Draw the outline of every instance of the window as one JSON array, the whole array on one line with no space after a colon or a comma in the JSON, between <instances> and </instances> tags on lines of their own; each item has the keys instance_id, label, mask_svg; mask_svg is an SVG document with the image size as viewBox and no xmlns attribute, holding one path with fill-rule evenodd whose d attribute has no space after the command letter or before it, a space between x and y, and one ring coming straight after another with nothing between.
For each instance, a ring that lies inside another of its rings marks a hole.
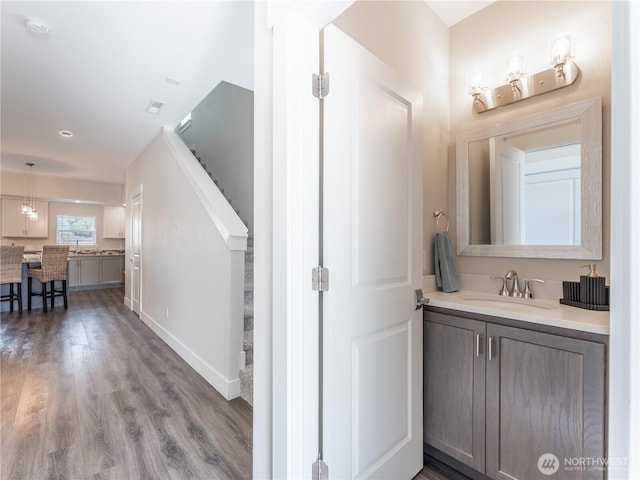
<instances>
[{"instance_id":1,"label":"window","mask_svg":"<svg viewBox=\"0 0 640 480\"><path fill-rule=\"evenodd\" d=\"M67 215L57 215L57 226L56 243L60 245L96 245L96 217L86 217Z\"/></svg>"}]
</instances>

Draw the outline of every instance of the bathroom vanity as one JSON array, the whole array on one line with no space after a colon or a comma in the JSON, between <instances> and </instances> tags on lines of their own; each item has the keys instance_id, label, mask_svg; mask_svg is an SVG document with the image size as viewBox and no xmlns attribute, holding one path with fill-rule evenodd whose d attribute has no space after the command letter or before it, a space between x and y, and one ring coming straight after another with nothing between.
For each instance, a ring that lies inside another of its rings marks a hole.
<instances>
[{"instance_id":1,"label":"bathroom vanity","mask_svg":"<svg viewBox=\"0 0 640 480\"><path fill-rule=\"evenodd\" d=\"M500 297L461 292L455 294L429 293L431 301L424 309L424 451L473 477L497 479L523 479L546 478L542 470L559 467L554 478L605 479L604 469L596 463L606 457L605 425L606 371L606 356L608 341L608 313L591 312L543 301L528 305L524 302L502 304Z\"/></svg>"}]
</instances>

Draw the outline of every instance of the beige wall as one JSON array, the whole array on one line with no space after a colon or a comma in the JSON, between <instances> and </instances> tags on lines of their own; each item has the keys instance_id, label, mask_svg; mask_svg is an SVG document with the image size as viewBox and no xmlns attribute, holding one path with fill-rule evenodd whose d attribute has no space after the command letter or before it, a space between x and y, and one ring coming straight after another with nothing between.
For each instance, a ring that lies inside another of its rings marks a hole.
<instances>
[{"instance_id":1,"label":"beige wall","mask_svg":"<svg viewBox=\"0 0 640 480\"><path fill-rule=\"evenodd\" d=\"M124 194L124 184L119 184L81 180L56 176L34 174L34 190L37 197L44 200L56 200L92 202L109 205L116 205L121 204L125 201ZM25 192L25 183L31 179L27 174L21 172L2 170L0 178L0 191L1 195L23 196ZM27 184L27 189L31 186Z\"/></svg>"},{"instance_id":2,"label":"beige wall","mask_svg":"<svg viewBox=\"0 0 640 480\"><path fill-rule=\"evenodd\" d=\"M449 139L448 92L448 64L449 33L447 28L424 2L414 1L358 1L333 22L338 27L398 71L409 81L422 90L424 111L423 120L423 139L424 179L423 197L424 205L424 249L427 253L425 273L433 273L431 249L435 228L434 210L447 210L447 151Z\"/></svg>"},{"instance_id":3,"label":"beige wall","mask_svg":"<svg viewBox=\"0 0 640 480\"><path fill-rule=\"evenodd\" d=\"M448 209L455 214L455 138L460 133L510 121L523 115L540 112L558 106L601 95L603 102L603 261L597 262L599 274L609 277L610 251L610 121L611 106L610 91L612 14L610 2L587 1L553 2L531 1L499 1L450 28L450 119L448 195ZM583 72L573 86L479 115L473 113L468 83L469 75L475 71L483 71L487 86L494 87L504 83L504 70L507 57L516 53L523 53L526 72L535 72L547 68L550 40L561 34L573 35L575 60ZM584 261L477 257L457 257L459 272L471 274L501 275L514 267L522 277L561 280L577 279ZM452 221L452 229L455 238L455 229Z\"/></svg>"},{"instance_id":4,"label":"beige wall","mask_svg":"<svg viewBox=\"0 0 640 480\"><path fill-rule=\"evenodd\" d=\"M103 239L103 205L121 205L124 200L123 193L124 185L64 178L55 176L43 175L33 175L34 192L38 200L49 201L48 219L49 223L49 237L45 239L41 238L9 238L1 237L0 242L4 245L13 243L25 246L27 250L40 250L43 244L56 244L56 215L60 214L96 217L97 237L97 247L105 249L124 249L124 239ZM23 197L25 193L25 186L30 187L29 176L21 172L8 171L2 170L1 175L1 196ZM75 203L77 201L88 203Z\"/></svg>"}]
</instances>

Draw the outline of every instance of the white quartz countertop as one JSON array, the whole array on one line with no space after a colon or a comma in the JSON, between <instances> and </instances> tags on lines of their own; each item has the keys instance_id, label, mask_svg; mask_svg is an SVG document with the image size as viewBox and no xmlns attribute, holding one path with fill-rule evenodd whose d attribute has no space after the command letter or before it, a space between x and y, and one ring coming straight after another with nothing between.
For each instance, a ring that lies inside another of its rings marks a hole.
<instances>
[{"instance_id":1,"label":"white quartz countertop","mask_svg":"<svg viewBox=\"0 0 640 480\"><path fill-rule=\"evenodd\" d=\"M500 295L468 290L461 290L453 293L447 293L439 291L428 292L423 295L429 299L428 306L438 307L461 311L500 317L563 328L600 334L609 335L609 311L593 311L560 304L558 299L519 299L500 297Z\"/></svg>"}]
</instances>

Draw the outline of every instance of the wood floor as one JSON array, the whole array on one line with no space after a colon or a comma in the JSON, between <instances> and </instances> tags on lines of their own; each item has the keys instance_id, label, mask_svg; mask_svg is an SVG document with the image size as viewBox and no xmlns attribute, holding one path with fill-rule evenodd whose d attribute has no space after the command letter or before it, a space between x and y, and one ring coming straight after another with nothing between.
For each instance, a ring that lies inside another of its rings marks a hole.
<instances>
[{"instance_id":1,"label":"wood floor","mask_svg":"<svg viewBox=\"0 0 640 480\"><path fill-rule=\"evenodd\" d=\"M41 310L1 315L1 414L0 475L2 479L85 479L102 480L249 479L252 471L252 409L243 399L228 402L122 305L123 289L70 292L68 312L57 306L45 316Z\"/></svg>"},{"instance_id":2,"label":"wood floor","mask_svg":"<svg viewBox=\"0 0 640 480\"><path fill-rule=\"evenodd\" d=\"M3 313L0 325L1 356L0 415L0 479L5 480L77 479L108 480L250 479L252 468L252 409L243 399L228 402L196 373L124 306L122 289L70 292L68 311L58 305L46 315L40 309L22 313ZM437 462L428 460L415 480L462 480L467 478Z\"/></svg>"}]
</instances>

